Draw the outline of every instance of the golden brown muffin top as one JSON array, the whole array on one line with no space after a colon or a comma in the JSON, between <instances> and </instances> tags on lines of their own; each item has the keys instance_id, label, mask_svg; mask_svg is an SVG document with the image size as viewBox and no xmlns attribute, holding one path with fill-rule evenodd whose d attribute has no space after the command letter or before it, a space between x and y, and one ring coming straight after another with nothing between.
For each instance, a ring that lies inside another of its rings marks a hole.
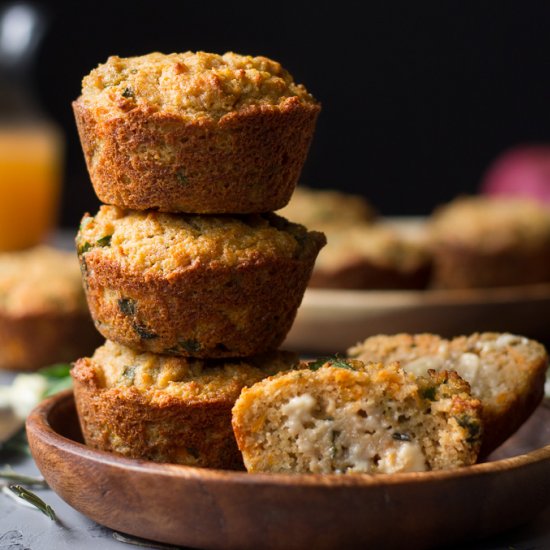
<instances>
[{"instance_id":1,"label":"golden brown muffin top","mask_svg":"<svg viewBox=\"0 0 550 550\"><path fill-rule=\"evenodd\" d=\"M20 315L40 313L56 313L86 310L85 301L77 258L74 252L62 251L44 245L21 251L0 254L0 311L12 315Z\"/></svg>"},{"instance_id":2,"label":"golden brown muffin top","mask_svg":"<svg viewBox=\"0 0 550 550\"><path fill-rule=\"evenodd\" d=\"M303 103L316 104L315 100L302 85L295 84L291 75L277 62L264 57L243 56L230 52L221 55L203 52L192 52L165 54L155 52L146 55L126 58L112 56L83 79L81 101L89 102L111 114L122 112L138 107L174 114L187 119L207 118L217 120L231 111L239 111L252 106L280 106L293 97Z\"/></svg>"},{"instance_id":3,"label":"golden brown muffin top","mask_svg":"<svg viewBox=\"0 0 550 550\"><path fill-rule=\"evenodd\" d=\"M85 214L77 239L77 247L80 254L100 249L103 256L130 268L137 268L144 273L168 273L194 266L208 264L213 267L233 266L267 260L296 259L316 254L325 239L322 234L308 231L302 226L288 222L283 218L273 215L212 216L184 214L176 215L151 211L126 211L114 206L102 205L95 218Z\"/></svg>"},{"instance_id":4,"label":"golden brown muffin top","mask_svg":"<svg viewBox=\"0 0 550 550\"><path fill-rule=\"evenodd\" d=\"M546 369L548 357L544 346L537 342L518 335L507 333L486 332L456 337L450 340L444 339L434 334L412 334L380 335L372 336L348 350L348 356L364 361L399 361L405 370L412 372L419 376L425 374L430 368L437 371L443 369L454 370L472 386L472 392L476 397L502 405L512 392L521 392L532 375L541 368Z\"/></svg>"},{"instance_id":5,"label":"golden brown muffin top","mask_svg":"<svg viewBox=\"0 0 550 550\"><path fill-rule=\"evenodd\" d=\"M188 401L199 401L230 397L236 400L242 387L252 385L265 377L293 367L298 361L294 354L280 351L245 359L207 360L193 359L160 355L146 352L139 352L112 341L107 342L95 351L90 363L95 370L96 378L101 388L133 388L149 396L151 400L160 402L168 396Z\"/></svg>"},{"instance_id":6,"label":"golden brown muffin top","mask_svg":"<svg viewBox=\"0 0 550 550\"><path fill-rule=\"evenodd\" d=\"M550 241L550 209L536 202L523 198L497 197L492 198L477 196L473 197L461 197L436 210L431 227L432 235L436 242L452 243L478 247L485 250L496 250L512 246L528 247Z\"/></svg>"}]
</instances>

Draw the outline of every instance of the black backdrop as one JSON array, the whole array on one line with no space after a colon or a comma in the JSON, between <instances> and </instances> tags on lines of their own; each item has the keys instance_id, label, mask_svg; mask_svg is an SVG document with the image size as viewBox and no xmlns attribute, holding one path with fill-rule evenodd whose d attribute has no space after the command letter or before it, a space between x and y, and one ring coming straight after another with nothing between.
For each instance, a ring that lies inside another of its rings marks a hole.
<instances>
[{"instance_id":1,"label":"black backdrop","mask_svg":"<svg viewBox=\"0 0 550 550\"><path fill-rule=\"evenodd\" d=\"M89 184L69 105L78 95L82 76L111 54L134 55L156 50L166 52L192 50L261 54L277 59L324 104L302 182L321 188L335 187L364 194L386 215L428 214L434 206L461 192L474 192L488 163L503 150L519 143L550 142L550 1L465 1L295 2L217 2L156 0L149 2L75 2L62 9L57 3L44 3L52 21L38 58L35 74L36 91L46 112L62 126L68 138L62 220L64 226L75 226L83 211L96 209L98 203Z\"/></svg>"}]
</instances>

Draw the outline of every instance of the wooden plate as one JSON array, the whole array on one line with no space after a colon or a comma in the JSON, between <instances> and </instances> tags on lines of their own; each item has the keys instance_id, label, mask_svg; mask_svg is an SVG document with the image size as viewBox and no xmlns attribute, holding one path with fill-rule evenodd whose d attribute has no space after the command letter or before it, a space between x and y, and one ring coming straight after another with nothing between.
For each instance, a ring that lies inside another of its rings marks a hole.
<instances>
[{"instance_id":1,"label":"wooden plate","mask_svg":"<svg viewBox=\"0 0 550 550\"><path fill-rule=\"evenodd\" d=\"M66 392L41 403L28 418L27 431L33 455L39 468L50 485L67 503L102 525L137 536L177 545L205 548L325 549L330 548L406 548L411 550L486 536L525 523L550 503L550 410L542 405L521 431L487 462L466 468L435 472L388 475L265 475L211 470L127 459L88 448L81 441L72 393Z\"/></svg>"},{"instance_id":2,"label":"wooden plate","mask_svg":"<svg viewBox=\"0 0 550 550\"><path fill-rule=\"evenodd\" d=\"M466 290L384 291L370 291L307 289L295 322L283 347L301 352L334 354L340 352L374 334L383 334L431 332L448 337L480 331L510 332L545 341L550 340L550 324L547 319L550 308L550 284Z\"/></svg>"}]
</instances>

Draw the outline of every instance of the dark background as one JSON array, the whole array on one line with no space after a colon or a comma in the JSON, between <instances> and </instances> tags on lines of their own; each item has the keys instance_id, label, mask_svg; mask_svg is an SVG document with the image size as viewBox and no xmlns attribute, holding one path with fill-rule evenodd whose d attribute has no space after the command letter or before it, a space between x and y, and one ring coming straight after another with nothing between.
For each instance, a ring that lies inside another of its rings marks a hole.
<instances>
[{"instance_id":1,"label":"dark background","mask_svg":"<svg viewBox=\"0 0 550 550\"><path fill-rule=\"evenodd\" d=\"M136 55L155 50L166 52L192 50L261 54L278 60L324 104L302 182L319 188L335 188L362 193L385 215L422 215L459 193L475 191L488 164L503 150L520 143L550 142L550 2L515 1L363 2L213 2L156 0L152 2L76 2L65 8L53 3L41 3L50 15L50 25L38 57L33 81L44 110L65 129L67 144L62 224L75 227L84 210L95 210L98 204L88 180L69 103L79 95L81 78L111 54Z\"/></svg>"}]
</instances>

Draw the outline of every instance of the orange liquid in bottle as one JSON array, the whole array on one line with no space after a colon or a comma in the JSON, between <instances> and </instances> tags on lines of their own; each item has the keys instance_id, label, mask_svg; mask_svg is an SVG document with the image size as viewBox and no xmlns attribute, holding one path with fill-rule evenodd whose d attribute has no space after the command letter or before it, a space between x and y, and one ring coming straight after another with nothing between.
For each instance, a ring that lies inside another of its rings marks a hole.
<instances>
[{"instance_id":1,"label":"orange liquid in bottle","mask_svg":"<svg viewBox=\"0 0 550 550\"><path fill-rule=\"evenodd\" d=\"M15 250L35 245L42 241L54 227L56 222L60 191L61 169L61 137L54 127L46 125L39 126L10 126L0 127L0 251Z\"/></svg>"}]
</instances>

